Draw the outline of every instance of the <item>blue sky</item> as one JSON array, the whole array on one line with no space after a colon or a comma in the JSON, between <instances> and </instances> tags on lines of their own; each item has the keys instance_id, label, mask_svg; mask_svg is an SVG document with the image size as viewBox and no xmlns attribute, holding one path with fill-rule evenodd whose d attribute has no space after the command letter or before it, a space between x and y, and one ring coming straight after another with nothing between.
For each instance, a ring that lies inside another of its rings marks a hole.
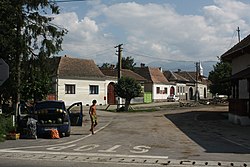
<instances>
[{"instance_id":1,"label":"blue sky","mask_svg":"<svg viewBox=\"0 0 250 167\"><path fill-rule=\"evenodd\" d=\"M85 1L58 3L61 9L61 14L55 17L55 23L69 30L69 32L64 38L63 47L64 51L59 54L63 55L66 54L75 57L87 59L93 59L97 64L108 63L116 64L117 59L114 46L123 43L123 57L131 56L138 64L143 63L147 64L157 61L174 61L192 62L199 61L218 61L217 57L221 55L238 42L236 30L239 25L242 39L250 33L250 4L249 0L192 0L188 1L182 0L136 0L132 1L124 0L89 0Z\"/></svg>"}]
</instances>

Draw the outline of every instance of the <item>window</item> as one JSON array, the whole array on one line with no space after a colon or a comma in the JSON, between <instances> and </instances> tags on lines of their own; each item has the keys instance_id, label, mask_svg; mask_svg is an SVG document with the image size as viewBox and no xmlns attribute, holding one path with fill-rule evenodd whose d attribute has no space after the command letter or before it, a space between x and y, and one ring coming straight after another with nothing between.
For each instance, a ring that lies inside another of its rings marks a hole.
<instances>
[{"instance_id":1,"label":"window","mask_svg":"<svg viewBox=\"0 0 250 167\"><path fill-rule=\"evenodd\" d=\"M164 88L164 93L167 94L168 92L168 88Z\"/></svg>"},{"instance_id":2,"label":"window","mask_svg":"<svg viewBox=\"0 0 250 167\"><path fill-rule=\"evenodd\" d=\"M156 87L156 93L159 94L160 94L160 87Z\"/></svg>"},{"instance_id":3,"label":"window","mask_svg":"<svg viewBox=\"0 0 250 167\"><path fill-rule=\"evenodd\" d=\"M89 88L89 93L92 94L99 94L99 86L97 85L90 85Z\"/></svg>"},{"instance_id":4,"label":"window","mask_svg":"<svg viewBox=\"0 0 250 167\"><path fill-rule=\"evenodd\" d=\"M65 94L75 94L75 85L71 84L66 84L65 87Z\"/></svg>"}]
</instances>

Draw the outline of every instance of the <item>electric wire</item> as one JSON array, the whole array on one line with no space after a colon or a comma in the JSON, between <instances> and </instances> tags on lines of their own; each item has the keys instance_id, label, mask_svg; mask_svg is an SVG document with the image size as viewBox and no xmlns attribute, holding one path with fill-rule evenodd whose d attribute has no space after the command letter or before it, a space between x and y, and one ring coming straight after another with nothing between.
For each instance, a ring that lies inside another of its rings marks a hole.
<instances>
[{"instance_id":1,"label":"electric wire","mask_svg":"<svg viewBox=\"0 0 250 167\"><path fill-rule=\"evenodd\" d=\"M54 1L49 1L52 2L60 3L73 2L80 2L83 1L81 2L86 1L92 1L90 0L56 0Z\"/></svg>"},{"instance_id":2,"label":"electric wire","mask_svg":"<svg viewBox=\"0 0 250 167\"><path fill-rule=\"evenodd\" d=\"M197 61L193 61L189 60L191 61L185 60L176 60L164 58L157 57L150 55L143 54L139 53L135 53L125 50L123 50L123 51L132 55L134 55L142 57L146 57L152 59L164 60L172 62L195 62Z\"/></svg>"}]
</instances>

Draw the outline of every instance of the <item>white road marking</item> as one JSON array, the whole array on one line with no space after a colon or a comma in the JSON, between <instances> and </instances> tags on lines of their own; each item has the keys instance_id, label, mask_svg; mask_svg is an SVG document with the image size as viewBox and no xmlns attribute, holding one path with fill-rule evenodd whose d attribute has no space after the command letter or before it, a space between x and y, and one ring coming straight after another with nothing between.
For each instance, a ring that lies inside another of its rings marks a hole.
<instances>
[{"instance_id":1,"label":"white road marking","mask_svg":"<svg viewBox=\"0 0 250 167\"><path fill-rule=\"evenodd\" d=\"M56 144L46 145L34 146L22 147L8 148L8 150L14 149L12 150L21 149L29 149L34 148L49 147L58 146L71 144L85 139L93 135L91 134L88 135L83 137L75 140L73 140L69 142L62 143ZM111 119L106 125L102 127L95 131L95 133L96 133L102 130L108 126L112 121L114 119Z\"/></svg>"},{"instance_id":2,"label":"white road marking","mask_svg":"<svg viewBox=\"0 0 250 167\"><path fill-rule=\"evenodd\" d=\"M55 155L65 155L82 156L94 156L109 157L126 158L140 158L157 159L168 159L168 156L162 156L140 155L134 155L118 154L114 154L92 153L86 153L80 152L82 153L76 152L54 152L36 151L30 151L18 150L14 150L2 149L0 152L11 153L21 153L38 154Z\"/></svg>"},{"instance_id":3,"label":"white road marking","mask_svg":"<svg viewBox=\"0 0 250 167\"><path fill-rule=\"evenodd\" d=\"M78 148L74 149L74 151L89 151L98 147L100 146L96 144L91 144L89 145L85 145Z\"/></svg>"},{"instance_id":4,"label":"white road marking","mask_svg":"<svg viewBox=\"0 0 250 167\"><path fill-rule=\"evenodd\" d=\"M147 146L136 146L132 148L135 150L130 150L131 153L139 153L137 154L141 153L145 153L148 152L151 147Z\"/></svg>"},{"instance_id":5,"label":"white road marking","mask_svg":"<svg viewBox=\"0 0 250 167\"><path fill-rule=\"evenodd\" d=\"M61 151L61 150L65 149L76 146L76 144L72 144L74 145L62 146L58 146L47 148L47 150Z\"/></svg>"},{"instance_id":6,"label":"white road marking","mask_svg":"<svg viewBox=\"0 0 250 167\"><path fill-rule=\"evenodd\" d=\"M244 145L234 141L226 138L225 137L221 137L220 135L220 139L221 138L236 145L240 146L246 149L250 150L250 148Z\"/></svg>"},{"instance_id":7,"label":"white road marking","mask_svg":"<svg viewBox=\"0 0 250 167\"><path fill-rule=\"evenodd\" d=\"M116 145L106 150L98 150L98 152L107 152L105 153L117 152L114 150L118 148L122 146L120 145Z\"/></svg>"}]
</instances>

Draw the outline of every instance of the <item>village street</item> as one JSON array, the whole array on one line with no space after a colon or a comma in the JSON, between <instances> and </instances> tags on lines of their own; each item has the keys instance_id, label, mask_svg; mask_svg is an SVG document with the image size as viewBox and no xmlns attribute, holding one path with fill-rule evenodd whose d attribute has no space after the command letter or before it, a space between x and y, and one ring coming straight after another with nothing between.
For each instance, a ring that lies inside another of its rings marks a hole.
<instances>
[{"instance_id":1,"label":"village street","mask_svg":"<svg viewBox=\"0 0 250 167\"><path fill-rule=\"evenodd\" d=\"M70 163L73 166L120 166L129 165L144 166L151 165L160 166L164 165L173 166L250 166L250 138L249 134L250 128L232 124L227 121L227 106L206 106L179 108L162 108L158 111L152 112L117 113L98 110L99 122L94 135L91 135L89 131L90 122L86 115L83 127L74 127L71 136L58 139L39 139L35 140L31 139L8 140L0 144L0 166L60 166L69 166Z\"/></svg>"}]
</instances>

